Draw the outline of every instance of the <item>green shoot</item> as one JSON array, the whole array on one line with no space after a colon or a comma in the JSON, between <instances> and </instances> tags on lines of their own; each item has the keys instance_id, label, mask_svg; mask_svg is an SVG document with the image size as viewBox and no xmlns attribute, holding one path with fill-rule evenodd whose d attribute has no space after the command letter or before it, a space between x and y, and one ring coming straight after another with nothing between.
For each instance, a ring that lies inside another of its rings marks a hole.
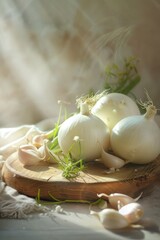
<instances>
[{"instance_id":1,"label":"green shoot","mask_svg":"<svg viewBox=\"0 0 160 240\"><path fill-rule=\"evenodd\" d=\"M142 114L145 114L147 110L147 108L151 106L155 107L153 102L146 89L145 88L145 92L147 100L143 101L141 99L137 100L137 103L139 107ZM159 110L156 106L156 111L160 111Z\"/></svg>"},{"instance_id":2,"label":"green shoot","mask_svg":"<svg viewBox=\"0 0 160 240\"><path fill-rule=\"evenodd\" d=\"M38 189L37 197L35 199L37 203L37 204L46 205L55 205L59 204L58 205L66 203L83 203L88 204L91 206L89 207L99 205L100 203L104 201L104 200L99 198L95 201L82 200L78 199L76 201L76 199L74 200L70 199L62 200L58 199L55 197L49 192L48 193L48 194L51 199L51 201L47 201L41 200L40 195L40 189Z\"/></svg>"},{"instance_id":3,"label":"green shoot","mask_svg":"<svg viewBox=\"0 0 160 240\"><path fill-rule=\"evenodd\" d=\"M36 199L35 199L38 204L40 204L40 200L41 202L40 197L40 189L38 189L38 191Z\"/></svg>"},{"instance_id":4,"label":"green shoot","mask_svg":"<svg viewBox=\"0 0 160 240\"><path fill-rule=\"evenodd\" d=\"M62 105L60 105L60 107L58 119L56 123L54 124L53 131L48 135L48 139L53 139L57 137L60 126L61 119L62 115ZM66 112L65 110L65 114L66 116Z\"/></svg>"},{"instance_id":5,"label":"green shoot","mask_svg":"<svg viewBox=\"0 0 160 240\"><path fill-rule=\"evenodd\" d=\"M105 91L94 93L92 91L92 94L89 93L89 94L84 95L79 98L76 99L77 107L77 108L81 108L80 107L81 102L86 102L89 108L90 111L95 104L104 94L108 92L107 90L103 90Z\"/></svg>"},{"instance_id":6,"label":"green shoot","mask_svg":"<svg viewBox=\"0 0 160 240\"><path fill-rule=\"evenodd\" d=\"M59 164L60 170L61 168L63 172L62 176L66 178L67 179L72 179L78 177L78 176L82 170L83 171L85 167L82 159L80 159L81 155L81 144L80 140L78 136L75 136L73 144L71 146L67 155L64 155L62 159L60 159ZM71 153L72 149L75 145L75 144L77 145L78 143L78 147L77 152L79 149L79 160L75 160L72 155Z\"/></svg>"},{"instance_id":7,"label":"green shoot","mask_svg":"<svg viewBox=\"0 0 160 240\"><path fill-rule=\"evenodd\" d=\"M135 86L140 82L140 75L138 74L137 67L136 68L137 61L134 57L130 57L130 58L124 60L124 64L122 68L121 68L116 64L111 65L106 67L106 72L105 70L106 75L104 88L109 90L111 92L116 92L126 94L126 95L130 93Z\"/></svg>"},{"instance_id":8,"label":"green shoot","mask_svg":"<svg viewBox=\"0 0 160 240\"><path fill-rule=\"evenodd\" d=\"M82 96L76 100L78 109L79 107L81 102L87 102L88 106L89 106L90 111L92 108L99 99L105 94L110 92L116 92L121 93L126 95L130 94L133 98L137 99L136 98L132 92L133 88L140 82L140 75L138 74L137 67L136 68L137 61L134 57L130 57L130 58L124 60L124 62L123 67L121 67L116 64L108 65L106 68L105 73L105 77L104 88L102 92L93 93L95 92L93 90L91 91L87 94Z\"/></svg>"},{"instance_id":9,"label":"green shoot","mask_svg":"<svg viewBox=\"0 0 160 240\"><path fill-rule=\"evenodd\" d=\"M83 171L85 167L82 159L75 161L77 160L74 160L71 154L72 153L69 153L66 155L61 159L60 158L59 164L59 168L63 171L62 176L66 178L67 179L72 179L78 177L81 171Z\"/></svg>"},{"instance_id":10,"label":"green shoot","mask_svg":"<svg viewBox=\"0 0 160 240\"><path fill-rule=\"evenodd\" d=\"M62 119L62 112L63 106L61 101L59 101L60 107L58 119L57 121L54 125L53 129L48 135L48 139L50 140L49 149L51 150L55 150L57 153L57 148L60 149L58 143L58 134L61 122L66 119L68 118L68 116L66 108L64 108L64 119Z\"/></svg>"},{"instance_id":11,"label":"green shoot","mask_svg":"<svg viewBox=\"0 0 160 240\"><path fill-rule=\"evenodd\" d=\"M59 165L59 169L61 169L63 173L61 175L67 179L72 179L78 177L79 173L84 170L84 166L83 161L82 159L76 160L72 157L71 153L72 149L75 144L78 144L79 154L80 157L81 155L81 147L80 140L78 136L75 137L74 141L69 150L68 154L63 154L59 146L58 141L58 135L59 127L58 122L54 130L53 128L53 132L57 133L53 136L53 140L50 140L50 142L48 145L50 152L53 156L54 160L55 159L54 157L55 153L57 157L56 157L58 165Z\"/></svg>"},{"instance_id":12,"label":"green shoot","mask_svg":"<svg viewBox=\"0 0 160 240\"><path fill-rule=\"evenodd\" d=\"M48 146L49 146L50 152L54 159L55 159L54 157L55 153L57 157L56 157L58 165L59 165L59 169L63 170L62 171L62 176L66 178L67 179L72 179L78 177L79 173L84 170L84 164L82 159L76 160L72 157L71 150L74 144L78 143L79 153L81 156L81 145L79 140L76 140L71 147L69 152L67 153L69 154L63 154L59 146L58 141L58 137L55 137L50 143Z\"/></svg>"}]
</instances>

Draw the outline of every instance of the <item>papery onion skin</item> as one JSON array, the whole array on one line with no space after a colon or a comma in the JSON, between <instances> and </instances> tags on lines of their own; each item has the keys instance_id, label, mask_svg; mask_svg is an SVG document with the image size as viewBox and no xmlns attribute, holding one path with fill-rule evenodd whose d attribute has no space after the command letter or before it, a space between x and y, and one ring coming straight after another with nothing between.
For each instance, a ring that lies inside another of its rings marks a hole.
<instances>
[{"instance_id":1,"label":"papery onion skin","mask_svg":"<svg viewBox=\"0 0 160 240\"><path fill-rule=\"evenodd\" d=\"M93 107L91 111L92 113L93 114L97 116L102 120L103 120L110 130L115 126L117 122L126 117L132 115L140 115L140 111L137 104L128 96L120 93L109 93L101 97Z\"/></svg>"},{"instance_id":2,"label":"papery onion skin","mask_svg":"<svg viewBox=\"0 0 160 240\"><path fill-rule=\"evenodd\" d=\"M79 113L69 118L62 123L58 134L58 140L60 147L65 155L69 152L70 152L75 160L80 159L89 160L93 160L100 157L102 148L107 149L109 145L109 131L107 127L102 120L95 116L91 114L83 114ZM79 139L79 141L74 140L77 135Z\"/></svg>"},{"instance_id":3,"label":"papery onion skin","mask_svg":"<svg viewBox=\"0 0 160 240\"><path fill-rule=\"evenodd\" d=\"M153 161L160 153L160 131L159 127L151 116L149 119L143 115L138 115L140 116L133 116L127 117L118 122L114 128L112 129L110 141L113 152L118 156L133 163L140 164L146 164Z\"/></svg>"}]
</instances>

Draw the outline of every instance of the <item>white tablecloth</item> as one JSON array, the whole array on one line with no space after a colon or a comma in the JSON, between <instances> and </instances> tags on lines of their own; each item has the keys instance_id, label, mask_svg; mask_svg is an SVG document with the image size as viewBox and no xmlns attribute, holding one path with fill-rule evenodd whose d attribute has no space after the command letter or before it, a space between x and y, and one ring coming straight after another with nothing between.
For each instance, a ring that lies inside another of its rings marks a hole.
<instances>
[{"instance_id":1,"label":"white tablecloth","mask_svg":"<svg viewBox=\"0 0 160 240\"><path fill-rule=\"evenodd\" d=\"M50 212L50 214L46 213L37 213L30 216L26 219L0 219L0 239L5 240L23 240L27 239L42 240L52 240L50 239L59 240L65 239L72 240L80 240L84 239L91 240L104 240L108 239L110 240L115 239L119 240L130 239L137 239L156 240L160 240L160 208L159 204L160 194L160 186L157 185L153 193L149 196L143 199L143 197L140 201L143 205L145 210L145 214L143 218L143 222L144 228L138 229L130 229L130 228L119 230L111 231L103 228L103 227L97 218L94 216L89 215L88 205L84 204L66 204L62 205L65 213L60 213ZM54 210L54 207L50 208Z\"/></svg>"}]
</instances>

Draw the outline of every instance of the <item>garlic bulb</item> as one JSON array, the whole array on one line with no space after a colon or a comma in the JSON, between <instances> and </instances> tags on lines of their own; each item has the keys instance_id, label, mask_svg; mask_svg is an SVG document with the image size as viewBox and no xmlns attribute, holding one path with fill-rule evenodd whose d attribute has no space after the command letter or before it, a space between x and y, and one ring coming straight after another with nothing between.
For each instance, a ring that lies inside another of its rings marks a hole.
<instances>
[{"instance_id":1,"label":"garlic bulb","mask_svg":"<svg viewBox=\"0 0 160 240\"><path fill-rule=\"evenodd\" d=\"M95 215L99 218L101 223L102 223L105 228L110 229L121 229L126 227L130 224L129 223L126 218L117 211L113 209L107 208L108 209L104 209L99 212L96 212L91 210L90 213L90 214Z\"/></svg>"},{"instance_id":2,"label":"garlic bulb","mask_svg":"<svg viewBox=\"0 0 160 240\"><path fill-rule=\"evenodd\" d=\"M154 117L157 111L153 105L149 105L145 114L144 115L132 116L127 117L118 122L114 128L112 129L110 141L113 152L118 156L133 163L140 164L145 164L150 162L154 160L160 153L160 129L156 122L155 123Z\"/></svg>"},{"instance_id":3,"label":"garlic bulb","mask_svg":"<svg viewBox=\"0 0 160 240\"><path fill-rule=\"evenodd\" d=\"M142 205L138 203L130 203L126 205L121 208L120 207L119 213L123 215L127 220L130 223L135 223L139 221L143 216L144 215L144 211Z\"/></svg>"},{"instance_id":4,"label":"garlic bulb","mask_svg":"<svg viewBox=\"0 0 160 240\"><path fill-rule=\"evenodd\" d=\"M105 124L109 127L110 131L116 124L118 122L122 119L128 116L133 115L139 115L140 113L139 109L137 105L131 98L126 95L119 93L110 93L101 97L93 107L91 111L91 113L97 116L105 122Z\"/></svg>"},{"instance_id":5,"label":"garlic bulb","mask_svg":"<svg viewBox=\"0 0 160 240\"><path fill-rule=\"evenodd\" d=\"M58 135L58 139L59 145L64 154L68 154L70 152L73 158L76 159L93 160L100 157L102 147L107 150L109 143L109 131L107 127L102 120L95 116L89 113L88 105L86 103L82 103L80 107L80 113L77 114L69 118L62 123L60 127Z\"/></svg>"},{"instance_id":6,"label":"garlic bulb","mask_svg":"<svg viewBox=\"0 0 160 240\"><path fill-rule=\"evenodd\" d=\"M53 131L54 130L51 130L47 132L40 133L34 136L33 137L31 140L31 142L34 146L38 148L42 146L44 142L45 141L46 141L48 137Z\"/></svg>"}]
</instances>

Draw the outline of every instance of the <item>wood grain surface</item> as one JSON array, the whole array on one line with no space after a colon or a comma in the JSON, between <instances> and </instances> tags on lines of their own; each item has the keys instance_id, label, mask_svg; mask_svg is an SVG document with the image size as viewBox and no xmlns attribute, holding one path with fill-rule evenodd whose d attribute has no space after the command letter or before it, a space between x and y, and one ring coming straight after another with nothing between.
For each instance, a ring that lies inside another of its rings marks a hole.
<instances>
[{"instance_id":1,"label":"wood grain surface","mask_svg":"<svg viewBox=\"0 0 160 240\"><path fill-rule=\"evenodd\" d=\"M117 171L109 173L107 168L101 163L97 161L88 162L85 169L76 179L68 180L63 177L61 171L56 164L51 164L44 162L38 165L34 166L28 166L24 167L17 157L17 154L15 153L8 158L4 165L2 173L3 180L7 183L6 184L14 188L19 192L28 196L35 198L40 190L41 199L46 200L51 200L50 193L56 198L60 200L64 200L68 199L75 200L86 200L93 201L97 199L97 194L103 192L108 194L118 192L124 193L129 195L133 197L140 192L146 190L150 186L154 184L160 174L160 156L151 163L150 164L142 165L129 164L122 168Z\"/></svg>"}]
</instances>

